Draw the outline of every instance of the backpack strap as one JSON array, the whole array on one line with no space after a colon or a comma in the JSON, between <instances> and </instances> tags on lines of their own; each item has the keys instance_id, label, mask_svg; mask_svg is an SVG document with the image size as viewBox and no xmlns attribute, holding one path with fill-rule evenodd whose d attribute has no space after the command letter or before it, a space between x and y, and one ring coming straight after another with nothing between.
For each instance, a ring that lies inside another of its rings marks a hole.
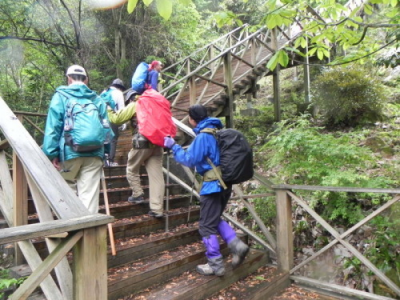
<instances>
[{"instance_id":1,"label":"backpack strap","mask_svg":"<svg viewBox=\"0 0 400 300\"><path fill-rule=\"evenodd\" d=\"M209 157L206 157L208 163L211 165L213 173L214 173L213 175L218 179L222 187L223 187L226 191L227 187L225 183L222 178L221 168L220 167L216 167ZM215 138L216 136L217 129L215 128L206 128L200 131L202 133L206 133L213 134ZM206 172L207 173L211 171ZM203 180L206 181L208 180Z\"/></svg>"}]
</instances>

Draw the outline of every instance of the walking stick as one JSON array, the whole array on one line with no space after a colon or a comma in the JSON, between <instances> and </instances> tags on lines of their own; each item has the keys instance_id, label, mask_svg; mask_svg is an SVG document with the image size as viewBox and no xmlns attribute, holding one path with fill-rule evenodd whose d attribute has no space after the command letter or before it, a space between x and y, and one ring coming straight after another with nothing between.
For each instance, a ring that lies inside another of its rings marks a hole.
<instances>
[{"instance_id":1,"label":"walking stick","mask_svg":"<svg viewBox=\"0 0 400 300\"><path fill-rule=\"evenodd\" d=\"M167 170L166 189L166 219L165 228L165 232L168 232L169 230L169 213L168 215L169 209L169 192L170 170L169 157L170 153L170 149L167 149Z\"/></svg>"},{"instance_id":2,"label":"walking stick","mask_svg":"<svg viewBox=\"0 0 400 300\"><path fill-rule=\"evenodd\" d=\"M110 211L108 197L107 188L105 178L104 169L102 169L101 179L103 191L105 206L107 215L110 215ZM116 252L114 238L111 222L106 225L108 226L108 230L110 241L112 255L115 256L116 254Z\"/></svg>"},{"instance_id":3,"label":"walking stick","mask_svg":"<svg viewBox=\"0 0 400 300\"><path fill-rule=\"evenodd\" d=\"M188 228L188 226L190 219L191 208L193 196L193 193L195 181L194 173L193 175L193 180L190 199L188 210L188 216L186 225Z\"/></svg>"}]
</instances>

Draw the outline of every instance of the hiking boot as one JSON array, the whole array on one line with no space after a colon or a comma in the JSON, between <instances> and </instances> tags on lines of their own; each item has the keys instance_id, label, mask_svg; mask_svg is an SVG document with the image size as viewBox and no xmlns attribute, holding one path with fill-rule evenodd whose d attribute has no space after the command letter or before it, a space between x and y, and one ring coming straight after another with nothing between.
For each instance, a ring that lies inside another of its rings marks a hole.
<instances>
[{"instance_id":1,"label":"hiking boot","mask_svg":"<svg viewBox=\"0 0 400 300\"><path fill-rule=\"evenodd\" d=\"M128 202L131 203L140 204L138 203L143 203L144 201L144 196L142 193L142 195L135 197L131 196L128 198Z\"/></svg>"},{"instance_id":2,"label":"hiking boot","mask_svg":"<svg viewBox=\"0 0 400 300\"><path fill-rule=\"evenodd\" d=\"M148 215L152 217L158 218L162 218L164 216L163 213L157 213L153 211L149 211Z\"/></svg>"},{"instance_id":3,"label":"hiking boot","mask_svg":"<svg viewBox=\"0 0 400 300\"><path fill-rule=\"evenodd\" d=\"M220 277L225 275L225 269L223 260L222 255L221 257L215 258L210 258L208 259L208 263L203 265L199 265L196 267L196 271L202 275L207 275L205 276L214 275Z\"/></svg>"},{"instance_id":4,"label":"hiking boot","mask_svg":"<svg viewBox=\"0 0 400 300\"><path fill-rule=\"evenodd\" d=\"M236 237L227 245L230 250L232 254L232 267L235 268L239 266L244 260L249 251L249 247L241 240L237 237Z\"/></svg>"}]
</instances>

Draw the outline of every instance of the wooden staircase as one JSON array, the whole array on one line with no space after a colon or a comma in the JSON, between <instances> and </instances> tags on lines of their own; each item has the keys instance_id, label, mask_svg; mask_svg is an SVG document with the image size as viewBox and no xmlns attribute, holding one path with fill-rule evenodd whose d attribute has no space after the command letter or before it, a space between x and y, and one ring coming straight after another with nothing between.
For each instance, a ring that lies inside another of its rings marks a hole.
<instances>
[{"instance_id":1,"label":"wooden staircase","mask_svg":"<svg viewBox=\"0 0 400 300\"><path fill-rule=\"evenodd\" d=\"M147 216L149 209L148 199L148 180L144 167L141 171L141 182L145 192L145 202L140 204L132 204L126 201L131 192L125 177L125 165L122 160L130 149L122 145L130 145L131 134L129 130L121 133L118 145L117 155L120 166L105 168L105 172L111 213L117 220L112 224L116 245L116 255L112 256L109 248L108 265L108 283L109 299L204 299L263 267L270 262L268 253L253 248L243 264L233 272L229 264L230 257L226 245L221 241L221 250L227 261L227 273L222 279L214 276L204 277L195 272L195 266L206 262L205 253L198 230L199 207L194 203L190 204L190 194L175 183L171 182L168 188L170 192L168 218L169 227L166 231L166 218L158 219ZM177 167L172 158L170 158L171 170ZM100 202L101 208L100 212L104 211L102 195ZM241 235L242 239L247 242L247 235Z\"/></svg>"}]
</instances>

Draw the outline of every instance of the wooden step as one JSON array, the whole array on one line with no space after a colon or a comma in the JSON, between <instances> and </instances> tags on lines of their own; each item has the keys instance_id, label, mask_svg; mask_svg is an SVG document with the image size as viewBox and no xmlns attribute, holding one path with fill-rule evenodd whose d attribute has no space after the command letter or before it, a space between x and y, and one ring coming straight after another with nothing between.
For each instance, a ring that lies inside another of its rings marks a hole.
<instances>
[{"instance_id":1,"label":"wooden step","mask_svg":"<svg viewBox=\"0 0 400 300\"><path fill-rule=\"evenodd\" d=\"M116 256L111 256L111 250L109 250L108 261L108 267L111 268L119 266L145 257L151 254L170 250L181 245L193 243L200 240L200 236L198 232L198 222L181 225L170 229L167 233L164 228L150 234L138 236L132 238L118 239L115 241L116 245Z\"/></svg>"},{"instance_id":2,"label":"wooden step","mask_svg":"<svg viewBox=\"0 0 400 300\"><path fill-rule=\"evenodd\" d=\"M257 300L272 299L272 297L290 285L289 273L278 272L276 266L263 266L252 273L232 284L228 287L219 291L208 298L203 300L231 299L246 299Z\"/></svg>"},{"instance_id":3,"label":"wooden step","mask_svg":"<svg viewBox=\"0 0 400 300\"><path fill-rule=\"evenodd\" d=\"M128 299L136 300L143 299L149 299L178 300L199 300L204 299L217 292L229 286L238 280L245 277L250 273L255 271L261 267L268 263L268 256L265 252L253 249L251 249L248 255L243 263L233 271L230 263L230 259L226 260L226 273L224 277L210 276L205 276L198 274L195 270L195 266L198 264L191 264L192 267L187 271L181 275L165 282L152 287L148 290L135 295L131 295ZM200 263L204 263L206 260L203 253ZM249 298L237 298L238 300L245 299ZM224 299L235 299L233 298L221 298ZM226 253L227 248L222 252ZM116 298L108 298L112 299Z\"/></svg>"},{"instance_id":4,"label":"wooden step","mask_svg":"<svg viewBox=\"0 0 400 300\"><path fill-rule=\"evenodd\" d=\"M108 299L119 299L132 293L137 293L137 292L148 288L152 285L158 284L189 270L194 270L196 265L201 264L206 262L206 258L204 254L204 245L199 241L194 243L175 248L170 251L166 251L152 255L140 260L114 268L109 269L109 295ZM226 257L229 251L224 242L220 241L221 247L221 253ZM263 253L265 256L265 265L267 256Z\"/></svg>"},{"instance_id":5,"label":"wooden step","mask_svg":"<svg viewBox=\"0 0 400 300\"><path fill-rule=\"evenodd\" d=\"M126 199L122 201L109 203L110 213L113 216L117 219L128 218L134 216L147 214L149 211L149 201L147 198L143 203L137 204L128 202L126 197ZM182 207L186 208L189 206L190 196L186 195L177 195L175 196L171 195L168 200L170 209L174 209ZM106 213L105 205L101 204L99 208L99 213L107 214ZM166 205L167 200L164 197L164 209Z\"/></svg>"},{"instance_id":6,"label":"wooden step","mask_svg":"<svg viewBox=\"0 0 400 300\"><path fill-rule=\"evenodd\" d=\"M112 223L113 231L115 239L126 238L138 236L162 229L166 229L165 228L166 217L160 218L155 218L151 217L147 215L140 215L130 218L119 219ZM189 222L187 222L188 214L188 208L181 208L170 210L168 214L168 222L170 227L172 228L180 225L197 221L199 219L200 211L199 207L191 207Z\"/></svg>"}]
</instances>

